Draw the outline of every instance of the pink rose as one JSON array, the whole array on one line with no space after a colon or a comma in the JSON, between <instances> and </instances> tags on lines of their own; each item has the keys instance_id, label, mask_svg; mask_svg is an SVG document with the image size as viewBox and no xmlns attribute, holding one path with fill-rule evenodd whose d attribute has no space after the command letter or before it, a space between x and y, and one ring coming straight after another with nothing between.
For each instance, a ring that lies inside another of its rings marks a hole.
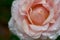
<instances>
[{"instance_id":1,"label":"pink rose","mask_svg":"<svg viewBox=\"0 0 60 40\"><path fill-rule=\"evenodd\" d=\"M12 5L11 12L12 12L12 17L11 17L11 20L9 21L9 26L11 31L12 30L12 32L13 32L18 35L19 37L21 36L23 39L27 38L26 40L29 40L28 38L29 36L30 40L32 39L38 39L38 38L41 38L41 39L46 39L47 37L51 39L56 39L58 35L60 35L60 0L15 0L15 1L14 0ZM22 37L22 36L24 36ZM11 28L12 27L12 28ZM15 31L15 32L14 31ZM24 37L24 38L23 37Z\"/></svg>"}]
</instances>

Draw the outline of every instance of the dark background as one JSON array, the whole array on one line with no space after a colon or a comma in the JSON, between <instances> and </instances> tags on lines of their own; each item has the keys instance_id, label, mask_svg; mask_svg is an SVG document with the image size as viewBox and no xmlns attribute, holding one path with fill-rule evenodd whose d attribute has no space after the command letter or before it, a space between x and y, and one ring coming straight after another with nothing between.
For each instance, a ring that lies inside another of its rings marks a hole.
<instances>
[{"instance_id":1,"label":"dark background","mask_svg":"<svg viewBox=\"0 0 60 40\"><path fill-rule=\"evenodd\" d=\"M8 26L8 22L11 16L11 5L13 1L14 0L0 0L0 40L19 40L19 38L11 32L9 30ZM60 40L60 37L59 37L55 40Z\"/></svg>"},{"instance_id":2,"label":"dark background","mask_svg":"<svg viewBox=\"0 0 60 40\"><path fill-rule=\"evenodd\" d=\"M13 1L14 0L0 0L0 40L19 40L19 38L11 32L9 30L8 26L8 22L11 16L11 5Z\"/></svg>"}]
</instances>

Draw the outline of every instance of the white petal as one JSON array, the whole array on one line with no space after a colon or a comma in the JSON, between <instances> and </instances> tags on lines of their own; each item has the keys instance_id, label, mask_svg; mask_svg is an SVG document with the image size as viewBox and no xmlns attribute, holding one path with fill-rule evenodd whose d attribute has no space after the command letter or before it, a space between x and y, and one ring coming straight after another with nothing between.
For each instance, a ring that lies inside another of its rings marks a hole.
<instances>
[{"instance_id":1,"label":"white petal","mask_svg":"<svg viewBox=\"0 0 60 40\"><path fill-rule=\"evenodd\" d=\"M52 39L50 40L54 39L55 40L58 36L59 35L55 32L44 32L43 31L42 36L49 37L49 39Z\"/></svg>"},{"instance_id":2,"label":"white petal","mask_svg":"<svg viewBox=\"0 0 60 40\"><path fill-rule=\"evenodd\" d=\"M49 24L42 26L30 25L30 26L32 30L39 31L44 30L44 31L48 29L49 25Z\"/></svg>"},{"instance_id":3,"label":"white petal","mask_svg":"<svg viewBox=\"0 0 60 40\"><path fill-rule=\"evenodd\" d=\"M52 31L60 29L60 17L58 17L58 18L54 24L49 28L49 31Z\"/></svg>"},{"instance_id":4,"label":"white petal","mask_svg":"<svg viewBox=\"0 0 60 40\"><path fill-rule=\"evenodd\" d=\"M30 30L29 29L29 28L25 20L23 22L23 26L22 26L24 31L26 31L24 32L33 38L36 39L40 37L42 32L37 33Z\"/></svg>"}]
</instances>

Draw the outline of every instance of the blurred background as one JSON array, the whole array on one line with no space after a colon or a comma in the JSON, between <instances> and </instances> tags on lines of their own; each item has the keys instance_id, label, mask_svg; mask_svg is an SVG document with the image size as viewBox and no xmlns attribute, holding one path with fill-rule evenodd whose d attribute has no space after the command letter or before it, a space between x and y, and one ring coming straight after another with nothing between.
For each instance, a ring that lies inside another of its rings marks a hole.
<instances>
[{"instance_id":1,"label":"blurred background","mask_svg":"<svg viewBox=\"0 0 60 40\"><path fill-rule=\"evenodd\" d=\"M0 0L0 40L19 40L19 38L10 31L9 30L8 26L8 22L11 16L11 5L13 1L14 0ZM55 40L60 40L60 35L59 37Z\"/></svg>"},{"instance_id":2,"label":"blurred background","mask_svg":"<svg viewBox=\"0 0 60 40\"><path fill-rule=\"evenodd\" d=\"M13 1L14 0L0 0L0 40L19 40L19 38L11 32L9 30L8 26L8 22L11 16L11 5Z\"/></svg>"}]
</instances>

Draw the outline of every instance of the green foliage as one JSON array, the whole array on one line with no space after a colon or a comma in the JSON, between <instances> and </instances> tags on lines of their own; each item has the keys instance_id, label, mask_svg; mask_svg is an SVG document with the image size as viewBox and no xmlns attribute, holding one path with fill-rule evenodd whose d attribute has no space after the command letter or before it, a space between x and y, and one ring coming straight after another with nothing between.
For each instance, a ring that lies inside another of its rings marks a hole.
<instances>
[{"instance_id":1,"label":"green foliage","mask_svg":"<svg viewBox=\"0 0 60 40\"><path fill-rule=\"evenodd\" d=\"M9 39L10 40L20 40L19 37L13 34L12 33Z\"/></svg>"},{"instance_id":2,"label":"green foliage","mask_svg":"<svg viewBox=\"0 0 60 40\"><path fill-rule=\"evenodd\" d=\"M60 36L58 36L56 40L60 40Z\"/></svg>"},{"instance_id":3,"label":"green foliage","mask_svg":"<svg viewBox=\"0 0 60 40\"><path fill-rule=\"evenodd\" d=\"M10 18L11 14L11 5L13 1L14 0L0 0L0 21L7 24Z\"/></svg>"}]
</instances>

